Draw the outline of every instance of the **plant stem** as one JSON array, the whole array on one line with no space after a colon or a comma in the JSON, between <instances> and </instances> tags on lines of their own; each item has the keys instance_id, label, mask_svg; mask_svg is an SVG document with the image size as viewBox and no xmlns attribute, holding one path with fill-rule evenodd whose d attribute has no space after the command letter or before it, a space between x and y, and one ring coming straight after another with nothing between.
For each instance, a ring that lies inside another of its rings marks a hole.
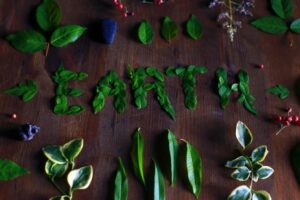
<instances>
[{"instance_id":1,"label":"plant stem","mask_svg":"<svg viewBox=\"0 0 300 200\"><path fill-rule=\"evenodd\" d=\"M54 177L51 178L49 177L53 185L64 195L68 194L55 182L55 181Z\"/></svg>"},{"instance_id":2,"label":"plant stem","mask_svg":"<svg viewBox=\"0 0 300 200\"><path fill-rule=\"evenodd\" d=\"M276 135L279 135L281 131L282 131L288 126L282 126L279 131L276 132Z\"/></svg>"},{"instance_id":3,"label":"plant stem","mask_svg":"<svg viewBox=\"0 0 300 200\"><path fill-rule=\"evenodd\" d=\"M47 58L48 52L49 54L50 43L47 43L47 45L45 51L45 55Z\"/></svg>"}]
</instances>

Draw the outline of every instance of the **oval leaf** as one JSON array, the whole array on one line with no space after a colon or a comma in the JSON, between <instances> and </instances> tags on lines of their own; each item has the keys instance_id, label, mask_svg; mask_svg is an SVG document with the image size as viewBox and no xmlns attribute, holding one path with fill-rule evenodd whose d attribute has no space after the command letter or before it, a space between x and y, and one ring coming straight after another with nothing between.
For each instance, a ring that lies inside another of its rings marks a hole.
<instances>
[{"instance_id":1,"label":"oval leaf","mask_svg":"<svg viewBox=\"0 0 300 200\"><path fill-rule=\"evenodd\" d=\"M251 158L252 162L262 162L266 157L269 152L267 148L267 146L263 145L258 147L252 151Z\"/></svg>"},{"instance_id":2,"label":"oval leaf","mask_svg":"<svg viewBox=\"0 0 300 200\"><path fill-rule=\"evenodd\" d=\"M117 171L114 183L114 200L127 200L128 194L128 181L125 169L122 161L120 157L119 160L119 167Z\"/></svg>"},{"instance_id":3,"label":"oval leaf","mask_svg":"<svg viewBox=\"0 0 300 200\"><path fill-rule=\"evenodd\" d=\"M272 167L265 166L263 166L257 170L256 173L259 179L266 179L270 177L274 172L274 169L270 168Z\"/></svg>"},{"instance_id":4,"label":"oval leaf","mask_svg":"<svg viewBox=\"0 0 300 200\"><path fill-rule=\"evenodd\" d=\"M240 167L234 171L231 175L231 177L239 181L247 181L249 178L251 174L251 172L248 168L248 167L243 166L241 167Z\"/></svg>"},{"instance_id":5,"label":"oval leaf","mask_svg":"<svg viewBox=\"0 0 300 200\"><path fill-rule=\"evenodd\" d=\"M244 185L238 187L234 190L233 190L227 199L228 200L251 200L251 191L249 187Z\"/></svg>"},{"instance_id":6,"label":"oval leaf","mask_svg":"<svg viewBox=\"0 0 300 200\"><path fill-rule=\"evenodd\" d=\"M288 29L288 27L284 20L281 19L281 18L274 16L267 16L258 19L252 22L251 21L252 26L253 26L262 31L265 32L273 34L284 34Z\"/></svg>"},{"instance_id":7,"label":"oval leaf","mask_svg":"<svg viewBox=\"0 0 300 200\"><path fill-rule=\"evenodd\" d=\"M50 160L55 163L60 164L65 164L67 162L61 151L61 148L59 146L55 145L50 145L45 147L44 146L43 151L44 155Z\"/></svg>"},{"instance_id":8,"label":"oval leaf","mask_svg":"<svg viewBox=\"0 0 300 200\"><path fill-rule=\"evenodd\" d=\"M11 34L6 37L6 40L17 50L26 53L32 53L40 51L46 48L47 44L45 37L41 34L38 32L29 30L27 31L22 31Z\"/></svg>"},{"instance_id":9,"label":"oval leaf","mask_svg":"<svg viewBox=\"0 0 300 200\"><path fill-rule=\"evenodd\" d=\"M252 143L253 139L253 138L252 134L250 130L243 122L239 121L238 122L236 126L236 137L239 142L243 148L244 149L249 145Z\"/></svg>"},{"instance_id":10,"label":"oval leaf","mask_svg":"<svg viewBox=\"0 0 300 200\"><path fill-rule=\"evenodd\" d=\"M152 26L151 25L148 20L143 20L140 24L138 30L138 37L141 43L146 44L151 44L153 40L154 35Z\"/></svg>"},{"instance_id":11,"label":"oval leaf","mask_svg":"<svg viewBox=\"0 0 300 200\"><path fill-rule=\"evenodd\" d=\"M225 165L225 167L232 168L237 168L248 165L249 164L249 160L245 157L243 156L241 156L231 161L227 161Z\"/></svg>"},{"instance_id":12,"label":"oval leaf","mask_svg":"<svg viewBox=\"0 0 300 200\"><path fill-rule=\"evenodd\" d=\"M195 15L191 15L188 21L187 22L186 27L186 31L187 33L192 39L197 40L202 36L202 32L203 30L202 25L198 19Z\"/></svg>"},{"instance_id":13,"label":"oval leaf","mask_svg":"<svg viewBox=\"0 0 300 200\"><path fill-rule=\"evenodd\" d=\"M300 34L300 18L295 20L291 23L290 28L291 30L296 33Z\"/></svg>"},{"instance_id":14,"label":"oval leaf","mask_svg":"<svg viewBox=\"0 0 300 200\"><path fill-rule=\"evenodd\" d=\"M176 138L174 134L169 130L168 131L167 135L168 143L168 150L170 162L169 164L170 168L170 180L172 185L174 185L176 181L177 175L177 170L178 152L178 143Z\"/></svg>"},{"instance_id":15,"label":"oval leaf","mask_svg":"<svg viewBox=\"0 0 300 200\"><path fill-rule=\"evenodd\" d=\"M2 159L0 159L0 181L5 181L12 180L16 178L25 174L29 173L30 172L26 169L20 166L16 163L10 160Z\"/></svg>"},{"instance_id":16,"label":"oval leaf","mask_svg":"<svg viewBox=\"0 0 300 200\"><path fill-rule=\"evenodd\" d=\"M75 159L80 153L83 147L83 139L81 138L76 138L78 139L74 139L63 145L62 150L62 152L64 156L68 161L72 163Z\"/></svg>"},{"instance_id":17,"label":"oval leaf","mask_svg":"<svg viewBox=\"0 0 300 200\"><path fill-rule=\"evenodd\" d=\"M177 24L173 21L172 21L170 17L164 17L161 30L162 37L166 40L169 41L173 39L177 36L178 28Z\"/></svg>"},{"instance_id":18,"label":"oval leaf","mask_svg":"<svg viewBox=\"0 0 300 200\"><path fill-rule=\"evenodd\" d=\"M165 200L166 198L165 193L164 182L164 178L162 174L160 169L155 161L153 161L153 178L152 176L153 182L151 184L151 199L154 200Z\"/></svg>"},{"instance_id":19,"label":"oval leaf","mask_svg":"<svg viewBox=\"0 0 300 200\"><path fill-rule=\"evenodd\" d=\"M37 7L36 14L36 18L37 22L41 29L42 29L45 31L50 31L54 29L60 24L61 18L61 11L59 6L55 0L43 0L43 2Z\"/></svg>"},{"instance_id":20,"label":"oval leaf","mask_svg":"<svg viewBox=\"0 0 300 200\"><path fill-rule=\"evenodd\" d=\"M68 168L68 164L67 163L63 164L58 164L53 162L49 160L48 159L45 165L45 173L50 176L53 177L62 177L60 176L64 175Z\"/></svg>"},{"instance_id":21,"label":"oval leaf","mask_svg":"<svg viewBox=\"0 0 300 200\"><path fill-rule=\"evenodd\" d=\"M268 192L264 191L254 191L253 193L252 200L272 200L271 196Z\"/></svg>"},{"instance_id":22,"label":"oval leaf","mask_svg":"<svg viewBox=\"0 0 300 200\"><path fill-rule=\"evenodd\" d=\"M298 144L294 147L293 148L291 152L291 162L294 173L297 181L300 186L300 144Z\"/></svg>"},{"instance_id":23,"label":"oval leaf","mask_svg":"<svg viewBox=\"0 0 300 200\"><path fill-rule=\"evenodd\" d=\"M80 190L88 188L92 180L93 174L93 170L92 166L86 166L84 167L70 171L70 172L67 177L67 180L71 190L73 191L76 190Z\"/></svg>"},{"instance_id":24,"label":"oval leaf","mask_svg":"<svg viewBox=\"0 0 300 200\"><path fill-rule=\"evenodd\" d=\"M134 172L138 179L145 185L144 171L143 168L143 156L144 140L141 134L140 127L135 133L133 137L133 143L131 153L131 158L133 166Z\"/></svg>"},{"instance_id":25,"label":"oval leaf","mask_svg":"<svg viewBox=\"0 0 300 200\"><path fill-rule=\"evenodd\" d=\"M271 4L272 8L276 14L280 17L284 19L286 19L292 16L294 9L293 1L291 0L271 0Z\"/></svg>"},{"instance_id":26,"label":"oval leaf","mask_svg":"<svg viewBox=\"0 0 300 200\"><path fill-rule=\"evenodd\" d=\"M78 25L65 25L67 26L63 26L56 29L51 36L51 44L56 47L63 47L69 44L74 42L85 32L86 28Z\"/></svg>"}]
</instances>

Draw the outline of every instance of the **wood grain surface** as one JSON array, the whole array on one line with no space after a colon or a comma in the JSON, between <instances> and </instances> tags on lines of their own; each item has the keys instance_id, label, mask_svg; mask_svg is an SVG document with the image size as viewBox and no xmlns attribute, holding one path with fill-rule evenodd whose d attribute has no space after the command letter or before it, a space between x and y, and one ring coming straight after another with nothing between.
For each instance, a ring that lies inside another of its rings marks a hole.
<instances>
[{"instance_id":1,"label":"wood grain surface","mask_svg":"<svg viewBox=\"0 0 300 200\"><path fill-rule=\"evenodd\" d=\"M0 0L0 89L4 89L22 81L30 79L36 80L39 86L39 93L32 101L25 103L13 96L0 94L0 157L13 160L30 170L30 174L8 182L0 182L0 200L43 200L59 194L47 179L43 172L45 159L41 152L42 147L48 144L62 144L76 137L83 137L85 142L84 148L78 159L77 166L92 164L94 168L94 177L91 185L87 190L75 192L74 200L101 200L110 199L112 189L110 184L117 168L117 156L123 157L129 178L129 200L147 199L147 193L134 176L130 161L131 136L136 128L141 127L145 140L145 167L147 171L158 147L157 142L160 135L167 129L174 131L177 137L186 139L196 147L202 156L204 168L204 182L200 199L211 200L224 200L239 183L230 178L231 170L223 167L226 160L234 158L237 154L238 145L234 134L236 121L240 120L246 123L254 133L254 141L250 149L262 144L268 145L270 153L265 163L274 167L275 173L270 179L260 181L254 188L268 190L275 200L300 200L300 191L292 171L289 158L291 148L300 141L299 127L289 127L278 136L274 136L279 127L267 119L273 114L284 114L284 109L290 106L299 115L300 51L300 36L294 35L274 36L260 32L249 25L244 17L244 27L239 31L235 40L232 44L226 34L216 22L217 9L207 9L208 0L172 1L160 7L141 4L138 0L127 2L129 8L136 12L136 16L124 19L109 0L59 0L63 14L63 24L79 24L89 27L89 31L77 42L67 47L58 49L52 48L46 59L43 53L27 54L17 52L3 39L6 34L19 30L37 28L33 15L35 7L39 4L40 0ZM129 83L126 73L127 63L137 67L154 66L162 70L169 66L194 64L207 66L209 70L206 74L197 76L198 105L196 111L190 111L184 107L183 95L180 77L166 77L166 88L177 115L176 121L172 121L160 108L152 93L148 94L148 105L146 109L137 110L132 103L132 96L128 87L128 106L123 114L117 114L112 105L112 98L107 98L105 108L97 115L93 115L90 101L94 95L93 91L99 79L111 69L116 70L123 79ZM256 97L255 105L259 112L258 116L254 116L233 100L225 110L220 109L219 98L214 91L215 79L215 71L220 65L227 68L231 77L240 69L246 70L250 76L250 86L252 94ZM65 67L75 71L85 71L90 75L86 80L73 82L69 86L82 88L86 91L83 97L69 99L71 103L85 105L86 111L76 116L57 116L52 111L55 85L50 77L61 62ZM94 40L98 22L103 18L115 18L119 25L116 39L112 45L105 45ZM29 142L23 142L10 138L11 128L29 122L41 126L41 133ZM155 38L153 44L146 46L137 42L134 31L138 22L148 18L155 29ZM167 14L180 25L180 32L176 40L168 44L159 36L161 20ZM190 14L194 14L203 22L204 32L202 39L198 41L191 40L184 34L184 23ZM166 180L167 200L190 200L195 199L180 180L172 189ZM279 83L283 84L291 90L291 95L285 101L266 93L265 89ZM253 16L258 17L272 14L270 8L269 1L257 1ZM17 113L17 120L11 120L6 114ZM288 40L291 36L296 44L291 49ZM297 4L295 19L300 10L300 2L296 0ZM265 64L265 70L258 69L257 64Z\"/></svg>"}]
</instances>

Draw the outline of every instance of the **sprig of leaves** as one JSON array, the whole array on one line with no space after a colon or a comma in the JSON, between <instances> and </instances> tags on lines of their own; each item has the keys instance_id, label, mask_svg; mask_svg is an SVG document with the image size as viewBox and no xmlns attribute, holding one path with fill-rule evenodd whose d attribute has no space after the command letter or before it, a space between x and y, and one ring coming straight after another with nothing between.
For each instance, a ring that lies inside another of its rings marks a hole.
<instances>
[{"instance_id":1,"label":"sprig of leaves","mask_svg":"<svg viewBox=\"0 0 300 200\"><path fill-rule=\"evenodd\" d=\"M111 71L107 73L107 75L102 78L99 82L96 88L96 95L92 103L94 111L95 114L101 111L103 108L105 104L105 98L108 96L114 96L114 106L117 112L120 113L124 112L124 111L126 107L126 85L124 81L118 78L118 76L116 72L112 70Z\"/></svg>"},{"instance_id":2,"label":"sprig of leaves","mask_svg":"<svg viewBox=\"0 0 300 200\"><path fill-rule=\"evenodd\" d=\"M89 74L87 74L83 72L75 72L68 70L65 69L63 65L60 65L52 78L57 84L55 100L54 111L55 114L77 114L83 111L84 109L85 108L80 105L75 105L69 106L68 103L68 97L77 97L82 95L83 93L80 89L76 88L68 88L68 82L77 80L77 81L86 79L88 75Z\"/></svg>"},{"instance_id":3,"label":"sprig of leaves","mask_svg":"<svg viewBox=\"0 0 300 200\"><path fill-rule=\"evenodd\" d=\"M238 102L243 104L244 107L253 114L257 115L257 112L254 106L254 104L255 98L250 94L249 83L249 77L246 71L242 70L239 70L238 74L237 74L239 81L238 83L235 83L230 86L228 80L227 70L223 68L219 68L216 72L216 77L218 81L218 92L220 99L221 106L223 109L228 105L229 101L229 97L230 97L232 92L239 92L240 95L238 99Z\"/></svg>"},{"instance_id":4,"label":"sprig of leaves","mask_svg":"<svg viewBox=\"0 0 300 200\"><path fill-rule=\"evenodd\" d=\"M276 95L281 99L283 100L287 98L289 94L289 90L284 86L280 84L277 85L273 87L268 88L267 91L269 93Z\"/></svg>"},{"instance_id":5,"label":"sprig of leaves","mask_svg":"<svg viewBox=\"0 0 300 200\"><path fill-rule=\"evenodd\" d=\"M46 161L45 166L45 172L48 177L54 185L63 195L50 198L50 200L66 200L64 199L72 200L74 191L88 188L92 180L93 174L93 170L92 166L86 166L76 169L75 168L75 160L80 153L83 147L83 139L79 138L72 140L65 144L61 146L57 145L50 145L46 146L42 149L44 154L48 160ZM60 187L58 183L57 178L64 176L68 171L67 178L67 182L69 186L68 192L66 192Z\"/></svg>"},{"instance_id":6,"label":"sprig of leaves","mask_svg":"<svg viewBox=\"0 0 300 200\"><path fill-rule=\"evenodd\" d=\"M175 111L165 90L164 76L163 75L159 70L153 67L140 68L134 69L130 66L128 68L128 73L129 77L131 80L131 85L134 95L134 101L137 108L140 109L145 108L147 105L147 92L151 90L155 90L156 98L160 105L163 110L168 113L169 116L173 119L175 119ZM154 81L151 83L144 83L145 78L147 77L153 77Z\"/></svg>"},{"instance_id":7,"label":"sprig of leaves","mask_svg":"<svg viewBox=\"0 0 300 200\"><path fill-rule=\"evenodd\" d=\"M153 40L154 36L154 32L152 27L149 21L147 20L142 20L144 21L140 22L138 29L138 37L141 43L144 44L151 44Z\"/></svg>"},{"instance_id":8,"label":"sprig of leaves","mask_svg":"<svg viewBox=\"0 0 300 200\"><path fill-rule=\"evenodd\" d=\"M201 23L195 15L191 15L186 24L186 31L189 37L195 40L197 40L201 38L203 32L203 28Z\"/></svg>"},{"instance_id":9,"label":"sprig of leaves","mask_svg":"<svg viewBox=\"0 0 300 200\"><path fill-rule=\"evenodd\" d=\"M167 17L164 17L162 24L161 30L161 34L163 38L164 39L169 42L173 39L176 38L178 31L178 27L176 23L176 22L173 21L170 17L166 16Z\"/></svg>"},{"instance_id":10,"label":"sprig of leaves","mask_svg":"<svg viewBox=\"0 0 300 200\"><path fill-rule=\"evenodd\" d=\"M16 85L12 87L5 90L4 92L7 94L14 95L20 97L24 102L28 102L29 101L37 94L38 90L38 88L36 82L32 80L30 80L23 82L19 83Z\"/></svg>"},{"instance_id":11,"label":"sprig of leaves","mask_svg":"<svg viewBox=\"0 0 300 200\"><path fill-rule=\"evenodd\" d=\"M186 67L171 67L167 68L165 72L167 76L174 76L176 75L182 77L182 86L184 94L184 100L186 108L193 110L196 108L197 104L196 86L196 74L203 74L207 72L207 68L203 66L188 65L190 66Z\"/></svg>"},{"instance_id":12,"label":"sprig of leaves","mask_svg":"<svg viewBox=\"0 0 300 200\"><path fill-rule=\"evenodd\" d=\"M29 173L30 172L26 169L20 166L16 163L10 160L4 159L0 159L0 181L7 181L12 180L18 177Z\"/></svg>"},{"instance_id":13,"label":"sprig of leaves","mask_svg":"<svg viewBox=\"0 0 300 200\"><path fill-rule=\"evenodd\" d=\"M244 182L250 179L251 181L250 186L244 185L238 187L232 191L227 200L237 200L235 199L244 200L256 200L258 199L271 200L271 197L269 193L265 191L255 191L253 188L253 182L257 182L260 179L266 179L270 177L274 172L272 168L268 166L264 166L262 163L265 159L268 153L267 146L263 145L253 150L250 156L246 156L242 155L230 161L227 161L225 167L234 169L234 171L231 175L232 178L238 181ZM252 143L253 137L251 132L247 126L242 122L238 121L236 128L236 137L238 141L244 149Z\"/></svg>"},{"instance_id":14,"label":"sprig of leaves","mask_svg":"<svg viewBox=\"0 0 300 200\"><path fill-rule=\"evenodd\" d=\"M19 51L26 53L32 53L45 50L46 57L47 56L50 45L57 47L63 47L69 44L74 42L81 37L86 30L86 28L78 25L71 25L59 26L62 17L61 10L56 0L43 0L43 2L37 7L36 12L36 19L37 23L42 30L50 33L50 38L48 38L44 35L37 31L30 30L20 31L13 34L9 34L6 39L13 47Z\"/></svg>"}]
</instances>

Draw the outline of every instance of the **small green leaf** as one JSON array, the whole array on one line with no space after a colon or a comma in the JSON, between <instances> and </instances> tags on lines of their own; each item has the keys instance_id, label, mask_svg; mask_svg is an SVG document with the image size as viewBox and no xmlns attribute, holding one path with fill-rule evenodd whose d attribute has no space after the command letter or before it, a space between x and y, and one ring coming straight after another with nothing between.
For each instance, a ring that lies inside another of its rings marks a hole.
<instances>
[{"instance_id":1,"label":"small green leaf","mask_svg":"<svg viewBox=\"0 0 300 200\"><path fill-rule=\"evenodd\" d=\"M293 171L294 171L295 177L299 185L300 185L300 144L298 144L292 148L291 153L291 163Z\"/></svg>"},{"instance_id":2,"label":"small green leaf","mask_svg":"<svg viewBox=\"0 0 300 200\"><path fill-rule=\"evenodd\" d=\"M13 34L8 35L6 38L6 40L17 50L26 53L32 53L40 51L45 49L47 45L46 39L43 35L38 32L30 30L26 30L28 31L20 31Z\"/></svg>"},{"instance_id":3,"label":"small green leaf","mask_svg":"<svg viewBox=\"0 0 300 200\"><path fill-rule=\"evenodd\" d=\"M58 164L53 162L49 160L48 159L45 165L45 173L50 176L53 177L62 177L60 176L64 175L68 168L68 164L67 163L63 164Z\"/></svg>"},{"instance_id":4,"label":"small green leaf","mask_svg":"<svg viewBox=\"0 0 300 200\"><path fill-rule=\"evenodd\" d=\"M292 16L294 9L293 1L291 0L271 0L271 4L272 8L276 14L280 17L284 19L290 18Z\"/></svg>"},{"instance_id":5,"label":"small green leaf","mask_svg":"<svg viewBox=\"0 0 300 200\"><path fill-rule=\"evenodd\" d=\"M71 163L73 163L75 159L80 153L83 147L83 139L81 138L76 138L78 139L74 139L63 145L61 149L62 152L64 157Z\"/></svg>"},{"instance_id":6,"label":"small green leaf","mask_svg":"<svg viewBox=\"0 0 300 200\"><path fill-rule=\"evenodd\" d=\"M170 167L170 179L171 185L174 185L176 181L177 174L177 170L178 152L178 143L176 138L174 134L169 130L168 131L167 135L168 145L168 150L170 161L169 165Z\"/></svg>"},{"instance_id":7,"label":"small green leaf","mask_svg":"<svg viewBox=\"0 0 300 200\"><path fill-rule=\"evenodd\" d=\"M227 199L228 200L251 200L252 193L249 187L244 185L243 185L241 186L240 186L233 190Z\"/></svg>"},{"instance_id":8,"label":"small green leaf","mask_svg":"<svg viewBox=\"0 0 300 200\"><path fill-rule=\"evenodd\" d=\"M45 31L50 31L54 29L60 24L61 18L61 11L59 6L55 0L43 0L43 2L37 7L36 14L36 18L37 22L41 29L42 29Z\"/></svg>"},{"instance_id":9,"label":"small green leaf","mask_svg":"<svg viewBox=\"0 0 300 200\"><path fill-rule=\"evenodd\" d=\"M60 146L54 145L49 145L47 146L42 149L45 156L50 160L55 163L60 164L65 164L67 162L65 158L62 153Z\"/></svg>"},{"instance_id":10,"label":"small green leaf","mask_svg":"<svg viewBox=\"0 0 300 200\"><path fill-rule=\"evenodd\" d=\"M84 166L86 167L81 167L81 168L70 171L67 177L67 180L71 191L86 189L90 184L92 180L93 174L93 170L92 166Z\"/></svg>"},{"instance_id":11,"label":"small green leaf","mask_svg":"<svg viewBox=\"0 0 300 200\"><path fill-rule=\"evenodd\" d=\"M63 114L70 114L68 115L74 114L78 114L82 112L83 110L84 112L84 108L82 106L78 105L72 105L74 106L70 106L66 112Z\"/></svg>"},{"instance_id":12,"label":"small green leaf","mask_svg":"<svg viewBox=\"0 0 300 200\"><path fill-rule=\"evenodd\" d=\"M283 34L288 31L288 27L285 21L278 17L274 16L267 16L258 19L252 22L251 21L252 26L253 26L262 31L265 32L273 34Z\"/></svg>"},{"instance_id":13,"label":"small green leaf","mask_svg":"<svg viewBox=\"0 0 300 200\"><path fill-rule=\"evenodd\" d=\"M300 18L299 18L295 20L291 23L290 27L291 31L296 32L294 33L300 34Z\"/></svg>"},{"instance_id":14,"label":"small green leaf","mask_svg":"<svg viewBox=\"0 0 300 200\"><path fill-rule=\"evenodd\" d=\"M252 200L272 200L271 196L268 192L264 191L253 191L253 192Z\"/></svg>"},{"instance_id":15,"label":"small green leaf","mask_svg":"<svg viewBox=\"0 0 300 200\"><path fill-rule=\"evenodd\" d=\"M10 88L4 91L6 93L11 95L20 96L24 102L28 102L29 101L37 94L38 90L38 88L36 82L32 80L28 80L28 81L17 84L17 85Z\"/></svg>"},{"instance_id":16,"label":"small green leaf","mask_svg":"<svg viewBox=\"0 0 300 200\"><path fill-rule=\"evenodd\" d=\"M151 183L151 199L154 200L165 200L166 198L165 193L164 182L164 178L161 171L158 166L156 162L154 160L153 162L153 183Z\"/></svg>"},{"instance_id":17,"label":"small green leaf","mask_svg":"<svg viewBox=\"0 0 300 200\"><path fill-rule=\"evenodd\" d=\"M250 164L249 160L244 156L241 156L231 161L227 161L225 167L232 168L237 168L248 165L249 164Z\"/></svg>"},{"instance_id":18,"label":"small green leaf","mask_svg":"<svg viewBox=\"0 0 300 200\"><path fill-rule=\"evenodd\" d=\"M0 181L7 181L12 180L16 178L25 174L28 174L29 172L28 170L20 166L16 163L10 160L2 159L0 159Z\"/></svg>"},{"instance_id":19,"label":"small green leaf","mask_svg":"<svg viewBox=\"0 0 300 200\"><path fill-rule=\"evenodd\" d=\"M257 170L256 173L259 179L266 179L270 177L274 172L274 169L270 168L272 167L267 166L263 166Z\"/></svg>"},{"instance_id":20,"label":"small green leaf","mask_svg":"<svg viewBox=\"0 0 300 200\"><path fill-rule=\"evenodd\" d=\"M257 162L259 163L263 161L266 157L269 152L266 145L263 145L258 147L252 151L251 158L252 162L256 163Z\"/></svg>"},{"instance_id":21,"label":"small green leaf","mask_svg":"<svg viewBox=\"0 0 300 200\"><path fill-rule=\"evenodd\" d=\"M56 47L63 47L69 44L74 42L79 38L80 38L82 34L86 31L86 28L78 25L65 25L67 26L63 26L56 29L51 36L51 44Z\"/></svg>"},{"instance_id":22,"label":"small green leaf","mask_svg":"<svg viewBox=\"0 0 300 200\"><path fill-rule=\"evenodd\" d=\"M192 39L197 40L202 36L202 32L203 30L202 25L198 19L195 15L191 15L188 21L187 22L186 26L186 30L188 34Z\"/></svg>"},{"instance_id":23,"label":"small green leaf","mask_svg":"<svg viewBox=\"0 0 300 200\"><path fill-rule=\"evenodd\" d=\"M167 17L164 17L161 30L162 37L166 40L169 41L173 39L177 36L178 31L178 27L176 23L175 22L170 19L172 18L165 16Z\"/></svg>"},{"instance_id":24,"label":"small green leaf","mask_svg":"<svg viewBox=\"0 0 300 200\"><path fill-rule=\"evenodd\" d=\"M267 91L268 92L272 94L277 95L281 100L282 98L282 100L287 98L289 94L289 90L287 88L280 84L277 85L273 87L268 88Z\"/></svg>"},{"instance_id":25,"label":"small green leaf","mask_svg":"<svg viewBox=\"0 0 300 200\"><path fill-rule=\"evenodd\" d=\"M237 168L231 175L231 177L239 181L247 181L249 179L251 174L251 170L247 169L249 168L245 166L244 166Z\"/></svg>"},{"instance_id":26,"label":"small green leaf","mask_svg":"<svg viewBox=\"0 0 300 200\"><path fill-rule=\"evenodd\" d=\"M125 169L122 161L120 157L119 160L119 166L115 177L114 186L114 200L127 200L128 196L128 181Z\"/></svg>"},{"instance_id":27,"label":"small green leaf","mask_svg":"<svg viewBox=\"0 0 300 200\"><path fill-rule=\"evenodd\" d=\"M249 145L252 143L253 139L253 138L252 134L250 130L243 122L239 121L238 122L236 126L236 137L238 141L241 145L243 148L244 149Z\"/></svg>"},{"instance_id":28,"label":"small green leaf","mask_svg":"<svg viewBox=\"0 0 300 200\"><path fill-rule=\"evenodd\" d=\"M148 20L143 20L140 24L138 30L138 37L141 43L146 44L151 44L153 40L154 36L153 28L152 27Z\"/></svg>"},{"instance_id":29,"label":"small green leaf","mask_svg":"<svg viewBox=\"0 0 300 200\"><path fill-rule=\"evenodd\" d=\"M143 156L144 140L141 134L141 132L140 128L136 130L133 137L133 141L131 153L131 158L133 166L134 172L138 179L145 185L144 171L143 168Z\"/></svg>"}]
</instances>

